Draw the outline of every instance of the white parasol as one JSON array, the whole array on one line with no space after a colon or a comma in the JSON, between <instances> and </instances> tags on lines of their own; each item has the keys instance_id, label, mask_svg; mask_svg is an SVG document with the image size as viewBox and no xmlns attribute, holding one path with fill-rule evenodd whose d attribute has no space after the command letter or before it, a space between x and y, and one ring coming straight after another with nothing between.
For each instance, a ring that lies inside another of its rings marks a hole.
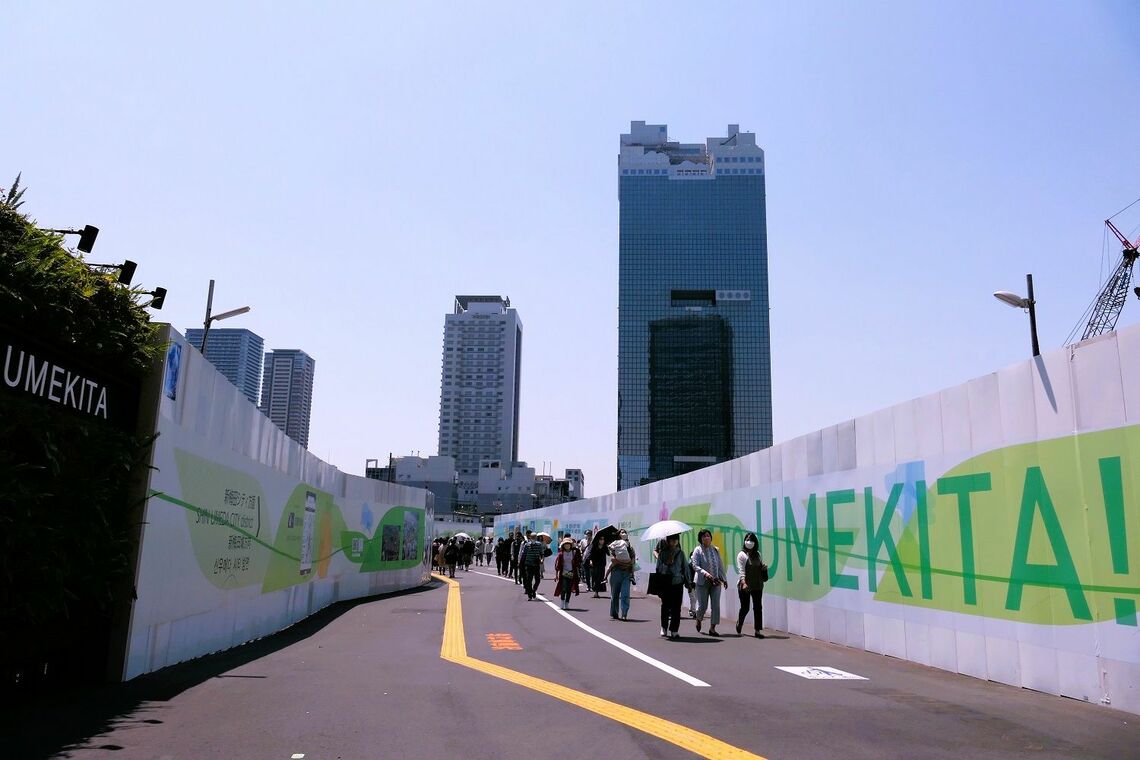
<instances>
[{"instance_id":1,"label":"white parasol","mask_svg":"<svg viewBox=\"0 0 1140 760\"><path fill-rule=\"evenodd\" d=\"M641 536L641 540L646 541L663 539L670 535L679 534L692 530L692 527L685 523L675 520L664 520L653 524L647 528Z\"/></svg>"}]
</instances>

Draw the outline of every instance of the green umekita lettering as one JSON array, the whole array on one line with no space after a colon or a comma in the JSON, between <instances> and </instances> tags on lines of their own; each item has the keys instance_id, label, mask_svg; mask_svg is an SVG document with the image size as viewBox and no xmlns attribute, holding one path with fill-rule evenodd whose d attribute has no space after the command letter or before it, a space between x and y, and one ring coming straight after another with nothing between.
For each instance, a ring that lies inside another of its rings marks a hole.
<instances>
[{"instance_id":1,"label":"green umekita lettering","mask_svg":"<svg viewBox=\"0 0 1140 760\"><path fill-rule=\"evenodd\" d=\"M876 592L878 585L878 577L877 564L880 553L885 550L893 573L902 594L908 597L912 594L897 548L896 543L891 533L891 525L904 487L904 483L895 483L892 487L885 507L877 525L874 521L874 502L873 489L869 487L864 488L864 506L867 543L868 583L870 592Z\"/></svg>"},{"instance_id":2,"label":"green umekita lettering","mask_svg":"<svg viewBox=\"0 0 1140 760\"><path fill-rule=\"evenodd\" d=\"M1092 617L1066 540L1054 505L1039 467L1029 467L1026 472L1006 598L1006 609L1013 611L1020 610L1025 584L1033 584L1046 587L1060 587L1066 595L1073 615L1076 619L1091 621ZM1054 564L1037 564L1028 562L1034 518L1039 513L1055 560Z\"/></svg>"},{"instance_id":3,"label":"green umekita lettering","mask_svg":"<svg viewBox=\"0 0 1140 760\"><path fill-rule=\"evenodd\" d=\"M971 508L971 496L975 493L991 491L991 477L989 472L982 472L937 479L937 487L939 495L953 495L957 497L958 519L960 534L963 591L965 604L977 605L977 591L974 550L973 523Z\"/></svg>"},{"instance_id":4,"label":"green umekita lettering","mask_svg":"<svg viewBox=\"0 0 1140 760\"><path fill-rule=\"evenodd\" d=\"M796 548L796 559L801 568L806 567L808 551L811 551L812 569L812 583L819 586L820 578L818 548L816 540L816 496L813 492L807 497L804 527L802 537L798 529L790 497L784 496L786 554L787 558L786 571L786 579L790 584L793 579L792 556L792 546Z\"/></svg>"},{"instance_id":5,"label":"green umekita lettering","mask_svg":"<svg viewBox=\"0 0 1140 760\"><path fill-rule=\"evenodd\" d=\"M1140 595L1140 563L1129 562L1140 546L1140 468L1128 464L1125 452L1140 451L1140 425L997 449L963 461L932 482L892 483L884 501L875 497L874 488L863 484L862 508L856 517L848 507L857 506L855 489L834 488L824 493L765 495L754 500L756 520L771 578L766 592L801 601L819 600L835 588L858 590L862 573L850 569L865 567L867 588L877 601L1046 625L1072 625L1102 621L1137 627L1137 600ZM819 552L827 552L828 578L821 580ZM826 524L820 526L819 499L824 501ZM909 512L903 510L904 497L913 495ZM764 519L765 503L770 507L770 520Z\"/></svg>"},{"instance_id":6,"label":"green umekita lettering","mask_svg":"<svg viewBox=\"0 0 1140 760\"><path fill-rule=\"evenodd\" d=\"M836 528L835 507L844 504L855 504L855 493L853 489L826 492L826 499L828 557L829 559L829 583L833 588L858 589L858 580L856 576L839 572L838 567L839 551L838 546L853 546L855 542L855 535L853 531L847 530L840 530Z\"/></svg>"}]
</instances>

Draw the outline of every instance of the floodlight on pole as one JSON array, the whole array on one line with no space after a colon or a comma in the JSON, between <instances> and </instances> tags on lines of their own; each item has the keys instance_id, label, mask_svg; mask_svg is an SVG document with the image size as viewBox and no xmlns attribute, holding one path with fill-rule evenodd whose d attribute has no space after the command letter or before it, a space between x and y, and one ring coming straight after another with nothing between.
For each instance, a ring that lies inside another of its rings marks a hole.
<instances>
[{"instance_id":1,"label":"floodlight on pole","mask_svg":"<svg viewBox=\"0 0 1140 760\"><path fill-rule=\"evenodd\" d=\"M210 327L213 322L223 320L249 312L251 307L245 306L215 315L212 314L212 304L215 281L212 278L209 283L208 297L204 324L204 328L200 350L204 357L206 354L207 340Z\"/></svg>"},{"instance_id":2,"label":"floodlight on pole","mask_svg":"<svg viewBox=\"0 0 1140 760\"><path fill-rule=\"evenodd\" d=\"M99 228L89 225L85 225L83 229L79 230L61 229L50 229L44 231L64 235L79 235L80 239L76 247L80 251L86 253L90 253L94 245L96 239L99 233Z\"/></svg>"},{"instance_id":3,"label":"floodlight on pole","mask_svg":"<svg viewBox=\"0 0 1140 760\"><path fill-rule=\"evenodd\" d=\"M137 269L137 263L130 260L125 260L122 264L86 264L89 268L101 270L118 270L117 282L124 285L129 286Z\"/></svg>"},{"instance_id":4,"label":"floodlight on pole","mask_svg":"<svg viewBox=\"0 0 1140 760\"><path fill-rule=\"evenodd\" d=\"M1030 323L1032 354L1035 358L1040 355L1036 325L1035 304L1033 287L1032 274L1027 274L1027 296L1023 297L1010 291L997 291L993 293L994 297L1012 307L1028 310Z\"/></svg>"}]
</instances>

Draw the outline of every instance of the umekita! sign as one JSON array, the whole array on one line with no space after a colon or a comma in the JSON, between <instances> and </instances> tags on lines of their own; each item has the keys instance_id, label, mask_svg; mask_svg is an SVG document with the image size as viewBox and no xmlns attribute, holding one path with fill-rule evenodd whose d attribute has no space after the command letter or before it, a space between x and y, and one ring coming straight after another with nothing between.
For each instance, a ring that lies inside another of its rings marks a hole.
<instances>
[{"instance_id":1,"label":"umekita! sign","mask_svg":"<svg viewBox=\"0 0 1140 760\"><path fill-rule=\"evenodd\" d=\"M71 412L101 420L130 431L134 431L138 401L138 390L135 386L117 381L106 373L82 361L64 356L66 351L26 336L17 335L7 328L0 326L0 356L3 360L3 382L0 388L27 397L33 397Z\"/></svg>"}]
</instances>

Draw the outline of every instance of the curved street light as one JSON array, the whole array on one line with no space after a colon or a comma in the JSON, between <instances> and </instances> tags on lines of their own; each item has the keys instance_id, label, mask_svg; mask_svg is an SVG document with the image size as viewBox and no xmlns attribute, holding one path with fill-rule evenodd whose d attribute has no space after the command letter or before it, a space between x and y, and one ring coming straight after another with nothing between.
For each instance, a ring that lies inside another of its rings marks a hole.
<instances>
[{"instance_id":1,"label":"curved street light","mask_svg":"<svg viewBox=\"0 0 1140 760\"><path fill-rule=\"evenodd\" d=\"M215 315L211 314L215 281L212 278L209 283L208 299L204 324L204 328L200 350L203 356L206 357L207 340L209 331L212 323L226 319L246 313L250 311L251 307L245 306Z\"/></svg>"},{"instance_id":2,"label":"curved street light","mask_svg":"<svg viewBox=\"0 0 1140 760\"><path fill-rule=\"evenodd\" d=\"M1027 274L1027 297L1023 297L1010 291L997 291L993 293L994 297L1012 307L1028 310L1030 325L1032 349L1032 354L1035 358L1040 355L1036 326L1035 303L1033 288L1032 274Z\"/></svg>"}]
</instances>

